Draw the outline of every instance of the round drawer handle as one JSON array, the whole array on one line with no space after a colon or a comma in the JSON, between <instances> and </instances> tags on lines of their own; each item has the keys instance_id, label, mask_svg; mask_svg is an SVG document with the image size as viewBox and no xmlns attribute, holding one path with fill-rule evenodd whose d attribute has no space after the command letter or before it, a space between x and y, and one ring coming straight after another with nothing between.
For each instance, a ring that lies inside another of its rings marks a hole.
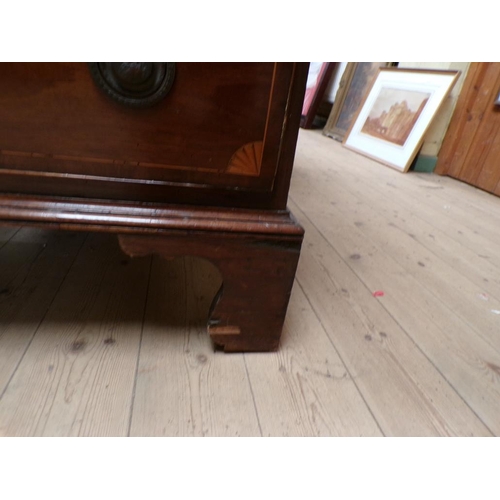
<instances>
[{"instance_id":1,"label":"round drawer handle","mask_svg":"<svg viewBox=\"0 0 500 500\"><path fill-rule=\"evenodd\" d=\"M175 75L175 63L122 62L98 63L94 62L88 64L92 77L98 88L115 101L126 106L137 107L149 107L163 100L172 87Z\"/></svg>"}]
</instances>

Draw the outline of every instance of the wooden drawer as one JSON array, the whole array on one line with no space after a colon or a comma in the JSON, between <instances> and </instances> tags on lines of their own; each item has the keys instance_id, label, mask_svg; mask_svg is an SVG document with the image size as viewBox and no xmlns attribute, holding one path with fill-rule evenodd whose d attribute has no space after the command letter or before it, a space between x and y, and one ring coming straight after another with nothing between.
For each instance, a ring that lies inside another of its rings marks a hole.
<instances>
[{"instance_id":1,"label":"wooden drawer","mask_svg":"<svg viewBox=\"0 0 500 500\"><path fill-rule=\"evenodd\" d=\"M4 192L172 203L182 203L253 208L285 208L293 158L307 65L302 63L176 63L172 87L160 102L144 108L127 106L112 99L97 85L87 63L2 63L0 69L0 191Z\"/></svg>"}]
</instances>

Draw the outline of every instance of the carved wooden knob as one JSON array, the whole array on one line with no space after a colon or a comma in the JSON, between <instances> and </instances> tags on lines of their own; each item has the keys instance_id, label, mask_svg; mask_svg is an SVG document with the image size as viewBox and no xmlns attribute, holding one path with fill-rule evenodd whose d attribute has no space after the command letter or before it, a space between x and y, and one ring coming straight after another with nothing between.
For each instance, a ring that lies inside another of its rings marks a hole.
<instances>
[{"instance_id":1,"label":"carved wooden knob","mask_svg":"<svg viewBox=\"0 0 500 500\"><path fill-rule=\"evenodd\" d=\"M117 63L88 63L91 74L97 86L109 97L123 105L135 107L146 107L151 106L163 100L170 90L174 81L175 71L175 63L122 62Z\"/></svg>"}]
</instances>

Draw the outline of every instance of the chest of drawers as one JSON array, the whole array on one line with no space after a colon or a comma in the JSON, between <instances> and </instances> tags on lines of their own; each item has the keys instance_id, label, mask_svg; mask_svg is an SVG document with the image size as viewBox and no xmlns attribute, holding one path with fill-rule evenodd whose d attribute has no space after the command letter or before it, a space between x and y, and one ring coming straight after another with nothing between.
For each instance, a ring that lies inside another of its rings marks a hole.
<instances>
[{"instance_id":1,"label":"chest of drawers","mask_svg":"<svg viewBox=\"0 0 500 500\"><path fill-rule=\"evenodd\" d=\"M58 229L115 232L125 253L134 256L156 253L168 258L190 254L211 260L220 270L224 283L213 304L208 330L215 344L228 351L260 351L274 349L278 345L304 232L286 209L286 204L307 72L305 63L0 63L0 223L41 225Z\"/></svg>"}]
</instances>

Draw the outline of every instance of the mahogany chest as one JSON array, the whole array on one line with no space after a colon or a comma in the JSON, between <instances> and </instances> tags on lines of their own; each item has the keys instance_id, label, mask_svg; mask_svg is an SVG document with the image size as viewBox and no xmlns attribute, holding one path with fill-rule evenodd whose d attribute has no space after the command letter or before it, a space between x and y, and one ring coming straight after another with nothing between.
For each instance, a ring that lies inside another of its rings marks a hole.
<instances>
[{"instance_id":1,"label":"mahogany chest","mask_svg":"<svg viewBox=\"0 0 500 500\"><path fill-rule=\"evenodd\" d=\"M307 63L1 63L0 68L0 223L43 225L59 229L116 232L123 250L131 256L155 253L168 257L191 255L207 258L219 268L224 283L213 305L207 328L215 344L228 351L271 350L278 345L304 232L286 209L288 192L308 67Z\"/></svg>"}]
</instances>

